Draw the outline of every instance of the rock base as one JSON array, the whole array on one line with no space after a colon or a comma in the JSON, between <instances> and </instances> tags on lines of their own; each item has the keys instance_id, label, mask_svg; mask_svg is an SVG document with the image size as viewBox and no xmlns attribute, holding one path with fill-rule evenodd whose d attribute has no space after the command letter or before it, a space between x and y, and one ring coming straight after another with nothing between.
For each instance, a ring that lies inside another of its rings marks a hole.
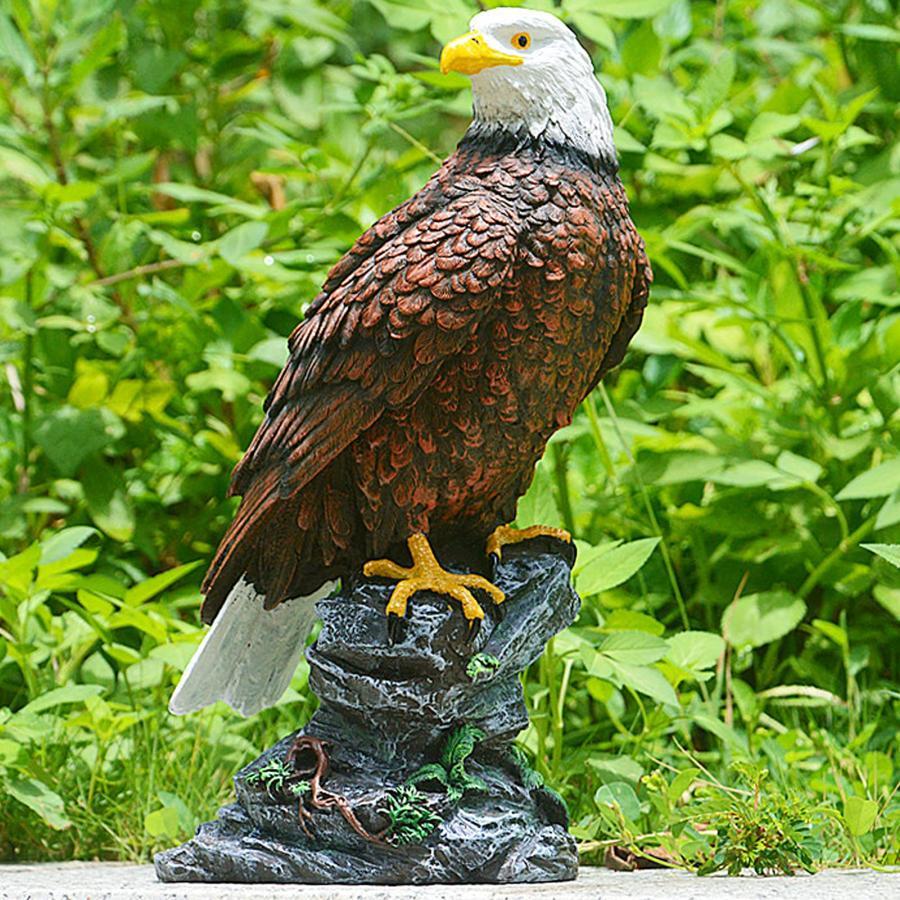
<instances>
[{"instance_id":1,"label":"rock base","mask_svg":"<svg viewBox=\"0 0 900 900\"><path fill-rule=\"evenodd\" d=\"M580 601L570 586L571 548L537 542L508 550L491 578L508 596L502 607L490 609L478 635L470 640L462 616L440 596L417 594L401 641L388 641L384 611L391 586L362 581L318 605L324 624L317 643L308 650L311 684L322 704L308 726L278 743L235 776L237 802L224 808L187 843L155 856L156 872L161 881L335 884L515 883L565 881L577 877L577 846L567 831L566 807L512 746L512 739L528 723L519 675L540 654L547 640L575 619ZM327 769L317 765L306 735L327 755Z\"/></svg>"}]
</instances>

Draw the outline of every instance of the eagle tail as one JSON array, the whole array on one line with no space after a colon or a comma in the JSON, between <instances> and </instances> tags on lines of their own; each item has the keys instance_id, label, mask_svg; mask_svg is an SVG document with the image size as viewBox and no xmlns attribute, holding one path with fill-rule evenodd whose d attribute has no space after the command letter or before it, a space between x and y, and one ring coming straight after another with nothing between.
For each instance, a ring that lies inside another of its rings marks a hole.
<instances>
[{"instance_id":1,"label":"eagle tail","mask_svg":"<svg viewBox=\"0 0 900 900\"><path fill-rule=\"evenodd\" d=\"M264 599L243 576L230 592L215 620L188 664L170 700L169 711L176 715L186 715L222 699L241 715L249 716L276 703L290 683L305 645L305 640L315 619L315 603L334 590L335 582L325 584L311 596L295 598L270 610L264 609Z\"/></svg>"}]
</instances>

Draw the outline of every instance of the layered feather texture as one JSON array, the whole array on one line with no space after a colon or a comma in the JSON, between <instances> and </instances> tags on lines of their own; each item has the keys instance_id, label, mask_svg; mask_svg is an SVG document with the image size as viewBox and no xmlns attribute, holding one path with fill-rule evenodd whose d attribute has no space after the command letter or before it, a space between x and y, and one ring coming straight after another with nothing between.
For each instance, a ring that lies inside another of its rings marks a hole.
<instances>
[{"instance_id":1,"label":"layered feather texture","mask_svg":"<svg viewBox=\"0 0 900 900\"><path fill-rule=\"evenodd\" d=\"M232 490L244 499L206 577L204 619L212 622L233 585L243 574L266 597L266 606L357 570L365 559L397 552L412 531L480 541L499 523L509 521L551 433L571 421L575 408L604 372L620 361L645 307L651 275L642 244L629 218L626 197L611 161L545 140L478 131L469 136L417 195L372 226L333 269L305 318L290 338L290 358L267 399L265 419L234 474Z\"/></svg>"}]
</instances>

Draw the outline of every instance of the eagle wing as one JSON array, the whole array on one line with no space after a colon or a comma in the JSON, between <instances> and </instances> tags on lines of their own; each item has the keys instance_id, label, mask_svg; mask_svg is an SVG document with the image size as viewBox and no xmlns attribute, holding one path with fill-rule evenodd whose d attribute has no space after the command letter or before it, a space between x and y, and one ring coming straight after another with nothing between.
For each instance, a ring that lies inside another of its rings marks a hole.
<instances>
[{"instance_id":1,"label":"eagle wing","mask_svg":"<svg viewBox=\"0 0 900 900\"><path fill-rule=\"evenodd\" d=\"M289 339L289 358L265 402L265 418L233 475L230 492L244 497L204 582L204 619L211 621L234 582L243 575L243 558L273 505L297 494L388 409L401 407L432 381L442 363L465 345L490 307L514 261L519 232L516 208L474 179L460 179L452 198L433 190L434 202L422 202L427 188L370 228L331 271L321 292Z\"/></svg>"}]
</instances>

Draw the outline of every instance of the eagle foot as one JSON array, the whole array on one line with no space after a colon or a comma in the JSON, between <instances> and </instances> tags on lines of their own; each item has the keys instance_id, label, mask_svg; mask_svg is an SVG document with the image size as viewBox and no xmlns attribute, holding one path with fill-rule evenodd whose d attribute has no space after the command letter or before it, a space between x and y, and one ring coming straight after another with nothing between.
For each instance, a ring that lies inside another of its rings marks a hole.
<instances>
[{"instance_id":1,"label":"eagle foot","mask_svg":"<svg viewBox=\"0 0 900 900\"><path fill-rule=\"evenodd\" d=\"M493 556L499 561L502 557L502 547L540 537L549 537L570 544L572 540L571 534L564 529L548 526L535 525L524 529L519 529L506 525L502 525L497 527L487 540L486 547L486 552L489 557Z\"/></svg>"},{"instance_id":2,"label":"eagle foot","mask_svg":"<svg viewBox=\"0 0 900 900\"><path fill-rule=\"evenodd\" d=\"M413 562L409 569L387 559L375 560L365 563L363 570L365 577L381 577L398 580L385 610L388 620L388 633L392 644L402 634L402 621L407 615L409 598L421 591L429 591L451 597L459 602L469 626L469 638L473 639L477 635L484 617L484 611L476 600L470 589L476 589L484 592L497 604L503 603L504 593L484 577L476 574L460 574L449 572L442 568L435 556L425 535L418 533L409 537L407 542Z\"/></svg>"}]
</instances>

